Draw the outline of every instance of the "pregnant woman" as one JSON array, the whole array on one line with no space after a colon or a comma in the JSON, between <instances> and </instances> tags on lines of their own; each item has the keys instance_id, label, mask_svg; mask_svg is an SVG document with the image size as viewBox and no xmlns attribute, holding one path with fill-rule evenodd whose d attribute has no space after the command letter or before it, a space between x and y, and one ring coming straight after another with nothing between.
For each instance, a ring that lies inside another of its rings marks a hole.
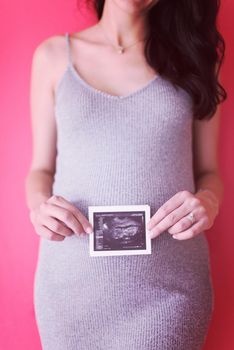
<instances>
[{"instance_id":1,"label":"pregnant woman","mask_svg":"<svg viewBox=\"0 0 234 350\"><path fill-rule=\"evenodd\" d=\"M40 238L39 252L34 284L35 314L43 350L201 350L208 331L214 305L208 246L205 231L213 226L222 201L223 185L220 177L217 157L219 121L218 104L226 98L226 93L218 80L218 74L224 55L224 40L216 28L219 2L215 0L127 0L98 0L93 2L98 18L97 23L76 33L67 32L47 38L39 44L33 55L31 81L31 104L33 147L33 157L26 181L26 196L32 224ZM88 219L88 205L133 205L148 204L152 213L147 223L152 245L152 254L90 257L89 252L89 238L93 228Z\"/></svg>"}]
</instances>

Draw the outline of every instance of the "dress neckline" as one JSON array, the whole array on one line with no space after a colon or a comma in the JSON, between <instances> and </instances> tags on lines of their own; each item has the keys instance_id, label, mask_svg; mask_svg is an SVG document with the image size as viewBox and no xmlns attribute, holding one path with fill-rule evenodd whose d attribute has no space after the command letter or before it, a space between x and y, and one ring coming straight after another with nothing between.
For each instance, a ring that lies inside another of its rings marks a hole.
<instances>
[{"instance_id":1,"label":"dress neckline","mask_svg":"<svg viewBox=\"0 0 234 350\"><path fill-rule=\"evenodd\" d=\"M76 68L74 67L73 63L70 62L67 67L67 70L70 70L71 73L75 79L82 83L84 87L93 93L99 94L103 96L111 99L122 100L127 99L136 95L137 95L146 90L157 80L161 78L159 74L155 74L155 76L149 80L146 84L130 93L125 95L114 95L107 92L103 90L100 90L96 88L83 79Z\"/></svg>"}]
</instances>

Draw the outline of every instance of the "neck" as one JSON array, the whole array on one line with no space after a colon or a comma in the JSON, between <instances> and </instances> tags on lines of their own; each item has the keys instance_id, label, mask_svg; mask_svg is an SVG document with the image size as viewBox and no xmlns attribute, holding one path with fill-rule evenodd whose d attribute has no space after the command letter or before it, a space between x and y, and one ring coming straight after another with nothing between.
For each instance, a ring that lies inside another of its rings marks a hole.
<instances>
[{"instance_id":1,"label":"neck","mask_svg":"<svg viewBox=\"0 0 234 350\"><path fill-rule=\"evenodd\" d=\"M110 39L112 39L114 45L122 45L124 46L136 41L143 39L145 37L147 28L146 25L145 17L142 10L131 7L127 4L127 0L125 8L118 6L113 0L111 1L106 0L105 3L102 16L99 23L108 35ZM126 9L127 5L129 7Z\"/></svg>"}]
</instances>

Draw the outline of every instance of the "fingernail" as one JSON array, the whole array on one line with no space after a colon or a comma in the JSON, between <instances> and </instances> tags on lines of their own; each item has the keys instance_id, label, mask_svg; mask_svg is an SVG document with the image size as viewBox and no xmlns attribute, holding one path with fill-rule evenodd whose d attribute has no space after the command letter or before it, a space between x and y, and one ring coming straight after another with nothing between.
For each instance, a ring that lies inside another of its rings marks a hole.
<instances>
[{"instance_id":1,"label":"fingernail","mask_svg":"<svg viewBox=\"0 0 234 350\"><path fill-rule=\"evenodd\" d=\"M93 233L93 231L91 227L88 227L86 230L87 233L89 234Z\"/></svg>"},{"instance_id":2,"label":"fingernail","mask_svg":"<svg viewBox=\"0 0 234 350\"><path fill-rule=\"evenodd\" d=\"M148 234L151 239L153 235L153 232L152 231L148 231Z\"/></svg>"}]
</instances>

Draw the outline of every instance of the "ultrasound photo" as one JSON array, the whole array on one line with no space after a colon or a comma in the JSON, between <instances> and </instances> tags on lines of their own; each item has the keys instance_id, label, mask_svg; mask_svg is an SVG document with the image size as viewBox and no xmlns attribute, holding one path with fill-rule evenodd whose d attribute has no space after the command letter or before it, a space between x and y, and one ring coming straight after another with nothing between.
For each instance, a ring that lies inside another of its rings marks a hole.
<instances>
[{"instance_id":1,"label":"ultrasound photo","mask_svg":"<svg viewBox=\"0 0 234 350\"><path fill-rule=\"evenodd\" d=\"M89 206L89 220L93 227L93 232L90 236L90 256L116 255L151 254L151 239L147 234L146 225L150 216L150 207L147 205L130 205L126 206Z\"/></svg>"}]
</instances>

